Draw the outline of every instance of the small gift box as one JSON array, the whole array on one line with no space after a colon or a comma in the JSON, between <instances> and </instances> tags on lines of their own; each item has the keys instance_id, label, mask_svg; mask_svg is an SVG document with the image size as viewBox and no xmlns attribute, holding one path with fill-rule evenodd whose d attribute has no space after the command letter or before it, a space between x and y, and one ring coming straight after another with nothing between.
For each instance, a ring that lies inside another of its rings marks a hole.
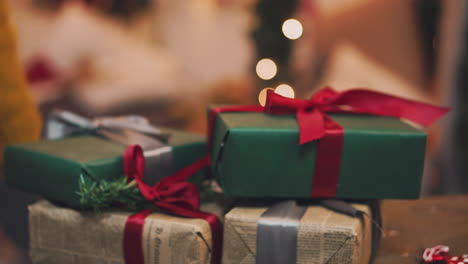
<instances>
[{"instance_id":1,"label":"small gift box","mask_svg":"<svg viewBox=\"0 0 468 264\"><path fill-rule=\"evenodd\" d=\"M83 185L87 183L92 184L108 183L122 179L124 182L123 161L123 154L127 145L138 144L143 145L146 162L144 182L152 186L166 176L170 175L202 158L206 152L205 137L193 134L165 128L157 129L139 120L134 122L136 117L120 118L100 119L98 124L93 129L88 128L95 123L84 119L76 118L71 121L75 124L75 128L70 129L74 133L63 132L63 127L49 131L49 137L54 137L52 132L66 136L62 138L7 146L5 150L5 170L6 182L10 185L18 188L73 207L79 207L83 205L79 194ZM190 178L191 182L198 183L204 180L207 171L201 171ZM61 123L54 119L48 125L62 125L70 122L69 118ZM81 125L82 129L75 129Z\"/></svg>"},{"instance_id":2,"label":"small gift box","mask_svg":"<svg viewBox=\"0 0 468 264\"><path fill-rule=\"evenodd\" d=\"M268 93L266 106L235 106L210 108L209 133L212 169L215 176L226 195L245 197L280 197L303 198L307 197L365 199L414 199L419 197L426 142L426 133L400 120L402 118L427 126L449 110L366 90L351 90L339 93L328 88L318 92L309 100L303 100L286 98L272 92Z\"/></svg>"},{"instance_id":3,"label":"small gift box","mask_svg":"<svg viewBox=\"0 0 468 264\"><path fill-rule=\"evenodd\" d=\"M126 223L130 213L122 211L110 211L97 214L92 212L83 212L57 206L43 200L29 206L30 256L34 264L100 264L105 263L114 264L135 263L137 262L125 262L125 249L123 245L125 237ZM209 224L205 220L184 218L160 213L152 213L146 217L140 240L143 253L143 261L147 264L165 263L170 264L188 263L199 264L206 264L210 263L212 245L212 238ZM221 216L225 209L219 204L211 202L203 204L202 208L215 213Z\"/></svg>"},{"instance_id":4,"label":"small gift box","mask_svg":"<svg viewBox=\"0 0 468 264\"><path fill-rule=\"evenodd\" d=\"M225 215L224 225L223 264L270 264L274 263L329 264L369 264L378 245L380 236L378 224L380 217L378 204L374 202L372 206L365 204L348 204L338 201L332 201L332 206L324 205L298 205L293 201L286 201L272 205L244 205L235 207Z\"/></svg>"}]
</instances>

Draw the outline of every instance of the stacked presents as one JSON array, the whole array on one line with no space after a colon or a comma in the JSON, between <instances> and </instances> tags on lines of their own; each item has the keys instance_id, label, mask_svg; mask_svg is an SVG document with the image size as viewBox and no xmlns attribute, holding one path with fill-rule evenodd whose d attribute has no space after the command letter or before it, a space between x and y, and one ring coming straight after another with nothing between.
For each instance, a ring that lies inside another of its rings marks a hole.
<instances>
[{"instance_id":1,"label":"stacked presents","mask_svg":"<svg viewBox=\"0 0 468 264\"><path fill-rule=\"evenodd\" d=\"M339 93L327 88L315 93L310 100L289 99L269 91L266 106L243 106L211 107L208 117L209 128L207 143L203 137L170 129L156 128L140 117L101 118L89 120L67 112L58 112L46 123L47 141L8 146L5 151L5 174L10 185L48 198L29 207L30 223L31 257L34 263L123 263L127 264L180 263L370 263L377 247L380 233L379 199L418 199L425 151L426 134L401 118L426 127L448 111L445 109L366 90L351 90Z\"/></svg>"}]
</instances>

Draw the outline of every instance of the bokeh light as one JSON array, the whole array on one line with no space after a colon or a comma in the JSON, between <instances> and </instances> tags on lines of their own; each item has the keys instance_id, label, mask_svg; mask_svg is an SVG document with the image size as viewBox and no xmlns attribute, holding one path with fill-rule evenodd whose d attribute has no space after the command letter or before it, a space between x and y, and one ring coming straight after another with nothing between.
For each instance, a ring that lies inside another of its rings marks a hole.
<instances>
[{"instance_id":1,"label":"bokeh light","mask_svg":"<svg viewBox=\"0 0 468 264\"><path fill-rule=\"evenodd\" d=\"M271 88L267 87L267 88L262 89L259 94L258 96L258 100L261 106L265 106L266 103L267 93L269 90L275 91L273 90L275 89Z\"/></svg>"},{"instance_id":2,"label":"bokeh light","mask_svg":"<svg viewBox=\"0 0 468 264\"><path fill-rule=\"evenodd\" d=\"M290 85L286 84L280 84L275 88L274 92L281 95L285 97L292 98L296 97L295 96L295 93L293 88Z\"/></svg>"},{"instance_id":3,"label":"bokeh light","mask_svg":"<svg viewBox=\"0 0 468 264\"><path fill-rule=\"evenodd\" d=\"M276 75L277 71L277 67L274 61L270 59L265 58L258 61L258 62L256 66L256 72L259 77L264 80L269 80L273 78Z\"/></svg>"},{"instance_id":4,"label":"bokeh light","mask_svg":"<svg viewBox=\"0 0 468 264\"><path fill-rule=\"evenodd\" d=\"M282 31L284 35L288 38L293 40L297 39L301 36L303 32L303 28L301 23L298 20L294 19L288 19L283 23L282 27Z\"/></svg>"}]
</instances>

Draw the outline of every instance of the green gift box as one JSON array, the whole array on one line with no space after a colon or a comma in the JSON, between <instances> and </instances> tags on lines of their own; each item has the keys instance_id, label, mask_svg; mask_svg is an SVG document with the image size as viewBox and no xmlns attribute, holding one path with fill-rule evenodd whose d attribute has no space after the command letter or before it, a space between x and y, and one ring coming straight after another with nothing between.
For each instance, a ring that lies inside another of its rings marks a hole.
<instances>
[{"instance_id":1,"label":"green gift box","mask_svg":"<svg viewBox=\"0 0 468 264\"><path fill-rule=\"evenodd\" d=\"M126 148L124 145L97 135L88 133L54 140L50 140L7 146L5 150L5 174L7 184L22 190L43 196L48 199L63 203L73 207L80 207L79 184L80 174L98 180L112 180L123 176L122 156ZM164 171L169 175L201 158L206 154L205 137L170 129L160 129L165 133L171 134L166 144L171 148L171 166ZM190 181L197 183L202 182L206 174L203 170L191 177ZM145 179L145 183L154 182L158 179ZM167 167L167 163L160 165ZM162 163L167 162L161 159Z\"/></svg>"},{"instance_id":2,"label":"green gift box","mask_svg":"<svg viewBox=\"0 0 468 264\"><path fill-rule=\"evenodd\" d=\"M314 169L317 152L317 140L302 145L298 143L299 133L298 124L294 115L270 115L258 112L223 112L216 115L212 133L211 157L213 173L226 195L244 197L283 197L298 198L311 197L311 189L314 183ZM426 139L425 133L395 118L367 115L345 114L330 114L328 115L344 129L344 135L336 197L341 198L380 199L415 199L419 197L421 180L424 162Z\"/></svg>"}]
</instances>

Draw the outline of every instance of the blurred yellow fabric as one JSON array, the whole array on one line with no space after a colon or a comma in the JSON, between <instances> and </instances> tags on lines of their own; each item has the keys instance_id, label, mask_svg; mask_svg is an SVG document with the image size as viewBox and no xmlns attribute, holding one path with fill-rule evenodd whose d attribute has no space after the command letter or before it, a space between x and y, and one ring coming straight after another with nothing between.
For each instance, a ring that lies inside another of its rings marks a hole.
<instances>
[{"instance_id":1,"label":"blurred yellow fabric","mask_svg":"<svg viewBox=\"0 0 468 264\"><path fill-rule=\"evenodd\" d=\"M15 36L15 34L11 24L7 5L5 0L0 0L0 168L3 168L3 148L8 144L36 140L40 137L41 122L37 107L28 91L18 58Z\"/></svg>"}]
</instances>

